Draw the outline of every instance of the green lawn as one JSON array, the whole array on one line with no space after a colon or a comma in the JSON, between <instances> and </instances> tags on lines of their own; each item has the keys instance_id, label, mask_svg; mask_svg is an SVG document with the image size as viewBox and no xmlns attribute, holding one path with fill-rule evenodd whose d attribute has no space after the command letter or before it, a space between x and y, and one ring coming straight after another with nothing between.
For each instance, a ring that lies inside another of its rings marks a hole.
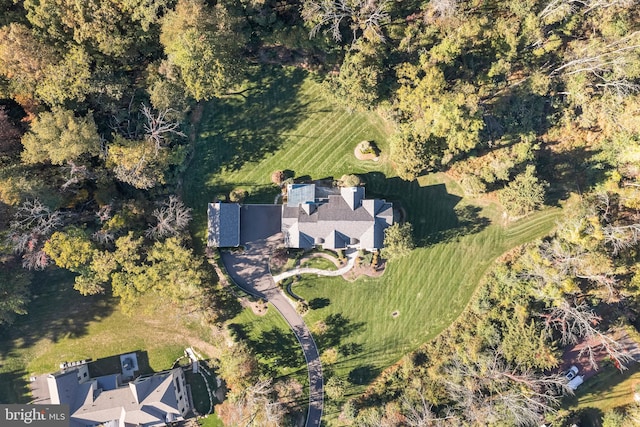
<instances>
[{"instance_id":1,"label":"green lawn","mask_svg":"<svg viewBox=\"0 0 640 427\"><path fill-rule=\"evenodd\" d=\"M190 387L194 406L199 414L206 414L209 410L211 406L211 400L209 396L205 382L202 375L206 376L210 387L212 388L212 392L215 392L216 381L215 377L209 377L204 371L202 374L198 373L194 374L191 370L185 371L185 378Z\"/></svg>"},{"instance_id":2,"label":"green lawn","mask_svg":"<svg viewBox=\"0 0 640 427\"><path fill-rule=\"evenodd\" d=\"M337 269L336 265L331 261L325 258L315 257L304 261L300 264L300 268L315 268L330 271L338 270Z\"/></svg>"},{"instance_id":3,"label":"green lawn","mask_svg":"<svg viewBox=\"0 0 640 427\"><path fill-rule=\"evenodd\" d=\"M166 305L161 311L151 312L138 311L129 317L122 313L115 300L103 296L83 297L73 289L73 276L65 271L55 269L37 273L32 287L33 299L28 308L29 315L22 316L10 327L3 330L0 336L0 402L28 402L30 398L27 385L29 375L58 371L60 362L91 358L95 360L126 352L140 350L146 353L149 368L155 372L170 368L176 358L182 355L185 347L191 345L206 353L207 331L196 325L186 323L176 308Z\"/></svg>"},{"instance_id":4,"label":"green lawn","mask_svg":"<svg viewBox=\"0 0 640 427\"><path fill-rule=\"evenodd\" d=\"M262 366L266 369L265 373L276 378L282 376L293 375L304 384L308 383L307 373L305 369L303 353L298 342L287 324L277 310L270 303L267 312L264 316L255 316L251 310L247 309L228 323L232 333L245 340L257 354Z\"/></svg>"},{"instance_id":5,"label":"green lawn","mask_svg":"<svg viewBox=\"0 0 640 427\"><path fill-rule=\"evenodd\" d=\"M539 213L506 229L498 225L490 225L475 233L455 237L417 249L407 258L391 263L382 277L377 279L362 277L351 284L340 278L305 276L293 286L293 291L308 301L323 301L322 308L310 311L304 319L310 326L322 320L327 326L327 332L316 340L323 350L334 347L340 350L341 356L335 366L335 372L348 380L351 386L347 393L360 393L373 376L425 342L433 338L454 321L464 309L482 276L498 256L515 245L537 238L549 232L557 217L558 210L547 210ZM429 209L437 209L439 199L432 199ZM437 215L425 219L437 222Z\"/></svg>"},{"instance_id":6,"label":"green lawn","mask_svg":"<svg viewBox=\"0 0 640 427\"><path fill-rule=\"evenodd\" d=\"M383 156L388 155L387 132L386 126L375 113L348 113L332 105L323 97L319 85L302 70L289 68L256 70L254 87L245 94L247 98L235 97L212 101L206 105L201 122L198 127L195 156L184 176L184 199L194 210L194 233L202 243L206 236L206 203L211 202L216 195L223 194L236 187L241 187L249 191L248 201L272 203L279 190L269 181L273 170L292 170L298 177L309 176L314 178L339 177L345 172L362 173L378 170L388 174L392 171L387 162L361 162L355 159L353 152L357 143L363 140L374 140L383 151Z\"/></svg>"},{"instance_id":7,"label":"green lawn","mask_svg":"<svg viewBox=\"0 0 640 427\"><path fill-rule=\"evenodd\" d=\"M301 70L269 69L261 74L266 77L245 98L227 98L207 104L198 132L194 158L185 176L184 189L185 200L194 210L193 232L201 243L206 235L206 203L235 187L242 187L249 191L249 202L272 203L278 191L269 181L271 172L276 169L293 170L296 175L316 179L331 177L337 178L346 173L358 173L364 178L368 195L383 197L402 207L413 224L419 248L405 259L391 263L383 276L377 279L361 278L351 284L339 278L306 277L292 289L316 307L305 318L309 326L321 320L328 326L324 335L316 337L321 349L336 347L342 353L333 370L351 383L348 393L360 393L376 374L442 331L462 312L485 272L498 256L513 247L548 234L561 212L556 208L544 210L513 224L505 225L495 202L464 199L457 184L442 174L428 175L408 184L395 176L388 160L388 130L383 120L373 112L348 114L322 97L319 85ZM246 312L232 322L240 335L250 339L265 362L279 374L286 374L280 367L299 369L303 362L292 335L284 325L275 326L276 319L258 318ZM375 140L383 152L380 162L358 162L352 154L358 141Z\"/></svg>"},{"instance_id":8,"label":"green lawn","mask_svg":"<svg viewBox=\"0 0 640 427\"><path fill-rule=\"evenodd\" d=\"M575 395L566 398L563 406L580 413L580 425L587 427L596 427L600 425L601 417L607 412L615 408L622 408L634 402L634 388L640 384L640 368L635 364L631 364L627 370L622 373L612 366L606 366L595 376L585 381L576 391Z\"/></svg>"}]
</instances>

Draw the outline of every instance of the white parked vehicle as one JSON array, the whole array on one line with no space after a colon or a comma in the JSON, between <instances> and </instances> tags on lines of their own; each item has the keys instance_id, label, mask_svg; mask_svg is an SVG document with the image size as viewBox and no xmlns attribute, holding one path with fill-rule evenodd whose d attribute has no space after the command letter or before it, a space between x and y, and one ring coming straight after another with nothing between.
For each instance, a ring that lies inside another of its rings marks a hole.
<instances>
[{"instance_id":1,"label":"white parked vehicle","mask_svg":"<svg viewBox=\"0 0 640 427\"><path fill-rule=\"evenodd\" d=\"M579 369L574 365L575 366L571 366L571 367L565 375L566 379L569 381L573 380L577 375L579 371Z\"/></svg>"},{"instance_id":2,"label":"white parked vehicle","mask_svg":"<svg viewBox=\"0 0 640 427\"><path fill-rule=\"evenodd\" d=\"M584 381L584 376L575 376L570 382L569 380L568 387L572 390L576 390Z\"/></svg>"}]
</instances>

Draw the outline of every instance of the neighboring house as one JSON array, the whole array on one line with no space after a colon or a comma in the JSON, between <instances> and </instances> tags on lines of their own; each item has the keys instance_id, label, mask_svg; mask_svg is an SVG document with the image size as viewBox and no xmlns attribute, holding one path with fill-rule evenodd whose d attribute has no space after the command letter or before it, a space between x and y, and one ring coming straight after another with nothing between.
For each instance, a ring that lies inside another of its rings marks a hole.
<instances>
[{"instance_id":1,"label":"neighboring house","mask_svg":"<svg viewBox=\"0 0 640 427\"><path fill-rule=\"evenodd\" d=\"M393 205L381 199L365 199L365 187L346 187L336 190L323 187L316 188L315 184L290 184L287 188L287 203L283 205L278 218L286 247L295 248L311 248L317 246L332 250L350 248L365 249L371 251L381 249L384 244L384 230L393 223ZM241 244L242 212L238 204L209 203L208 247L236 247ZM273 205L251 205L252 210L264 210L264 215L274 215ZM254 226L246 222L245 227Z\"/></svg>"},{"instance_id":2,"label":"neighboring house","mask_svg":"<svg viewBox=\"0 0 640 427\"><path fill-rule=\"evenodd\" d=\"M171 422L184 420L190 409L183 370L179 368L146 376L142 376L128 383L123 384L121 373L93 378L89 378L87 366L83 365L63 370L47 376L47 380L51 404L68 404L70 408L70 427L122 427L143 426L147 427L164 426Z\"/></svg>"}]
</instances>

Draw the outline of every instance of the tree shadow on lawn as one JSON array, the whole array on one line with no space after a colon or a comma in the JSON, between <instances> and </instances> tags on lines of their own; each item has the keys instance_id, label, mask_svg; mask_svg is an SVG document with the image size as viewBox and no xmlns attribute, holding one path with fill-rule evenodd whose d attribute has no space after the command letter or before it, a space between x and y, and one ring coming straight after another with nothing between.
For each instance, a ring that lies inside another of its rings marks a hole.
<instances>
[{"instance_id":1,"label":"tree shadow on lawn","mask_svg":"<svg viewBox=\"0 0 640 427\"><path fill-rule=\"evenodd\" d=\"M18 317L11 326L0 329L0 357L5 359L13 349L30 348L42 339L46 338L56 343L62 338L74 338L86 335L89 323L107 317L112 313L116 303L113 298L103 295L83 296L73 289L74 275L67 271L53 267L43 271L35 272L31 287L32 299L27 308L28 314Z\"/></svg>"},{"instance_id":2,"label":"tree shadow on lawn","mask_svg":"<svg viewBox=\"0 0 640 427\"><path fill-rule=\"evenodd\" d=\"M31 399L30 393L27 381L25 380L26 372L22 370L14 370L0 373L0 403L6 404L11 403L28 403Z\"/></svg>"},{"instance_id":3,"label":"tree shadow on lawn","mask_svg":"<svg viewBox=\"0 0 640 427\"><path fill-rule=\"evenodd\" d=\"M326 307L330 305L330 300L331 299L322 297L323 298L315 298L309 301L309 308L313 310L320 309Z\"/></svg>"},{"instance_id":4,"label":"tree shadow on lawn","mask_svg":"<svg viewBox=\"0 0 640 427\"><path fill-rule=\"evenodd\" d=\"M285 331L276 327L263 331L255 339L250 336L247 325L235 324L230 324L229 327L232 335L245 342L252 351L270 361L268 363L271 370L277 367L296 368L302 365L304 361L300 346L294 334L289 330Z\"/></svg>"},{"instance_id":5,"label":"tree shadow on lawn","mask_svg":"<svg viewBox=\"0 0 640 427\"><path fill-rule=\"evenodd\" d=\"M364 365L359 367L355 368L349 372L348 376L348 380L351 384L358 385L368 385L380 374L381 370L372 365Z\"/></svg>"},{"instance_id":6,"label":"tree shadow on lawn","mask_svg":"<svg viewBox=\"0 0 640 427\"><path fill-rule=\"evenodd\" d=\"M575 423L578 425L586 427L602 427L602 419L604 415L603 411L598 408L592 407L587 407L582 409L581 409L572 416L568 421L571 423Z\"/></svg>"},{"instance_id":7,"label":"tree shadow on lawn","mask_svg":"<svg viewBox=\"0 0 640 427\"><path fill-rule=\"evenodd\" d=\"M209 105L210 109L200 127L199 133L209 135L199 142L197 150L208 173L215 173L222 170L237 171L247 162L257 161L278 149L284 140L286 132L295 128L298 123L306 118L308 104L300 102L298 94L307 73L299 69L288 69L273 67L261 67L252 80L258 82L255 88L248 91L245 98L225 98L212 101Z\"/></svg>"},{"instance_id":8,"label":"tree shadow on lawn","mask_svg":"<svg viewBox=\"0 0 640 427\"><path fill-rule=\"evenodd\" d=\"M461 236L480 232L490 224L489 218L482 216L480 207L465 204L458 206L462 198L448 192L445 184L438 184L421 186L417 180L409 182L396 177L388 178L381 172L370 172L363 175L367 190L368 196L383 198L397 205L401 206L406 215L406 220L412 223L414 230L414 238L418 246L427 246L441 242L453 240Z\"/></svg>"},{"instance_id":9,"label":"tree shadow on lawn","mask_svg":"<svg viewBox=\"0 0 640 427\"><path fill-rule=\"evenodd\" d=\"M344 339L355 334L361 332L364 328L365 322L354 322L340 313L328 315L322 323L324 324L323 331L314 335L314 338L321 352L332 347L340 347ZM351 353L362 350L362 346L358 347L358 343L351 346L347 346L343 348Z\"/></svg>"}]
</instances>

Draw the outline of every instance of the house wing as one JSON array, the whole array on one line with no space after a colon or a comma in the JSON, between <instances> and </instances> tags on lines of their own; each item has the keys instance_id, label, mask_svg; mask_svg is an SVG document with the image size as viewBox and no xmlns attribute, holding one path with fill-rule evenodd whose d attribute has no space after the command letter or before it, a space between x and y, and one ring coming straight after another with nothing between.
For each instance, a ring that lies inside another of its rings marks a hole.
<instances>
[{"instance_id":1,"label":"house wing","mask_svg":"<svg viewBox=\"0 0 640 427\"><path fill-rule=\"evenodd\" d=\"M211 247L236 247L240 245L240 205L235 203L222 203L218 202L208 204L208 241L207 245Z\"/></svg>"}]
</instances>

